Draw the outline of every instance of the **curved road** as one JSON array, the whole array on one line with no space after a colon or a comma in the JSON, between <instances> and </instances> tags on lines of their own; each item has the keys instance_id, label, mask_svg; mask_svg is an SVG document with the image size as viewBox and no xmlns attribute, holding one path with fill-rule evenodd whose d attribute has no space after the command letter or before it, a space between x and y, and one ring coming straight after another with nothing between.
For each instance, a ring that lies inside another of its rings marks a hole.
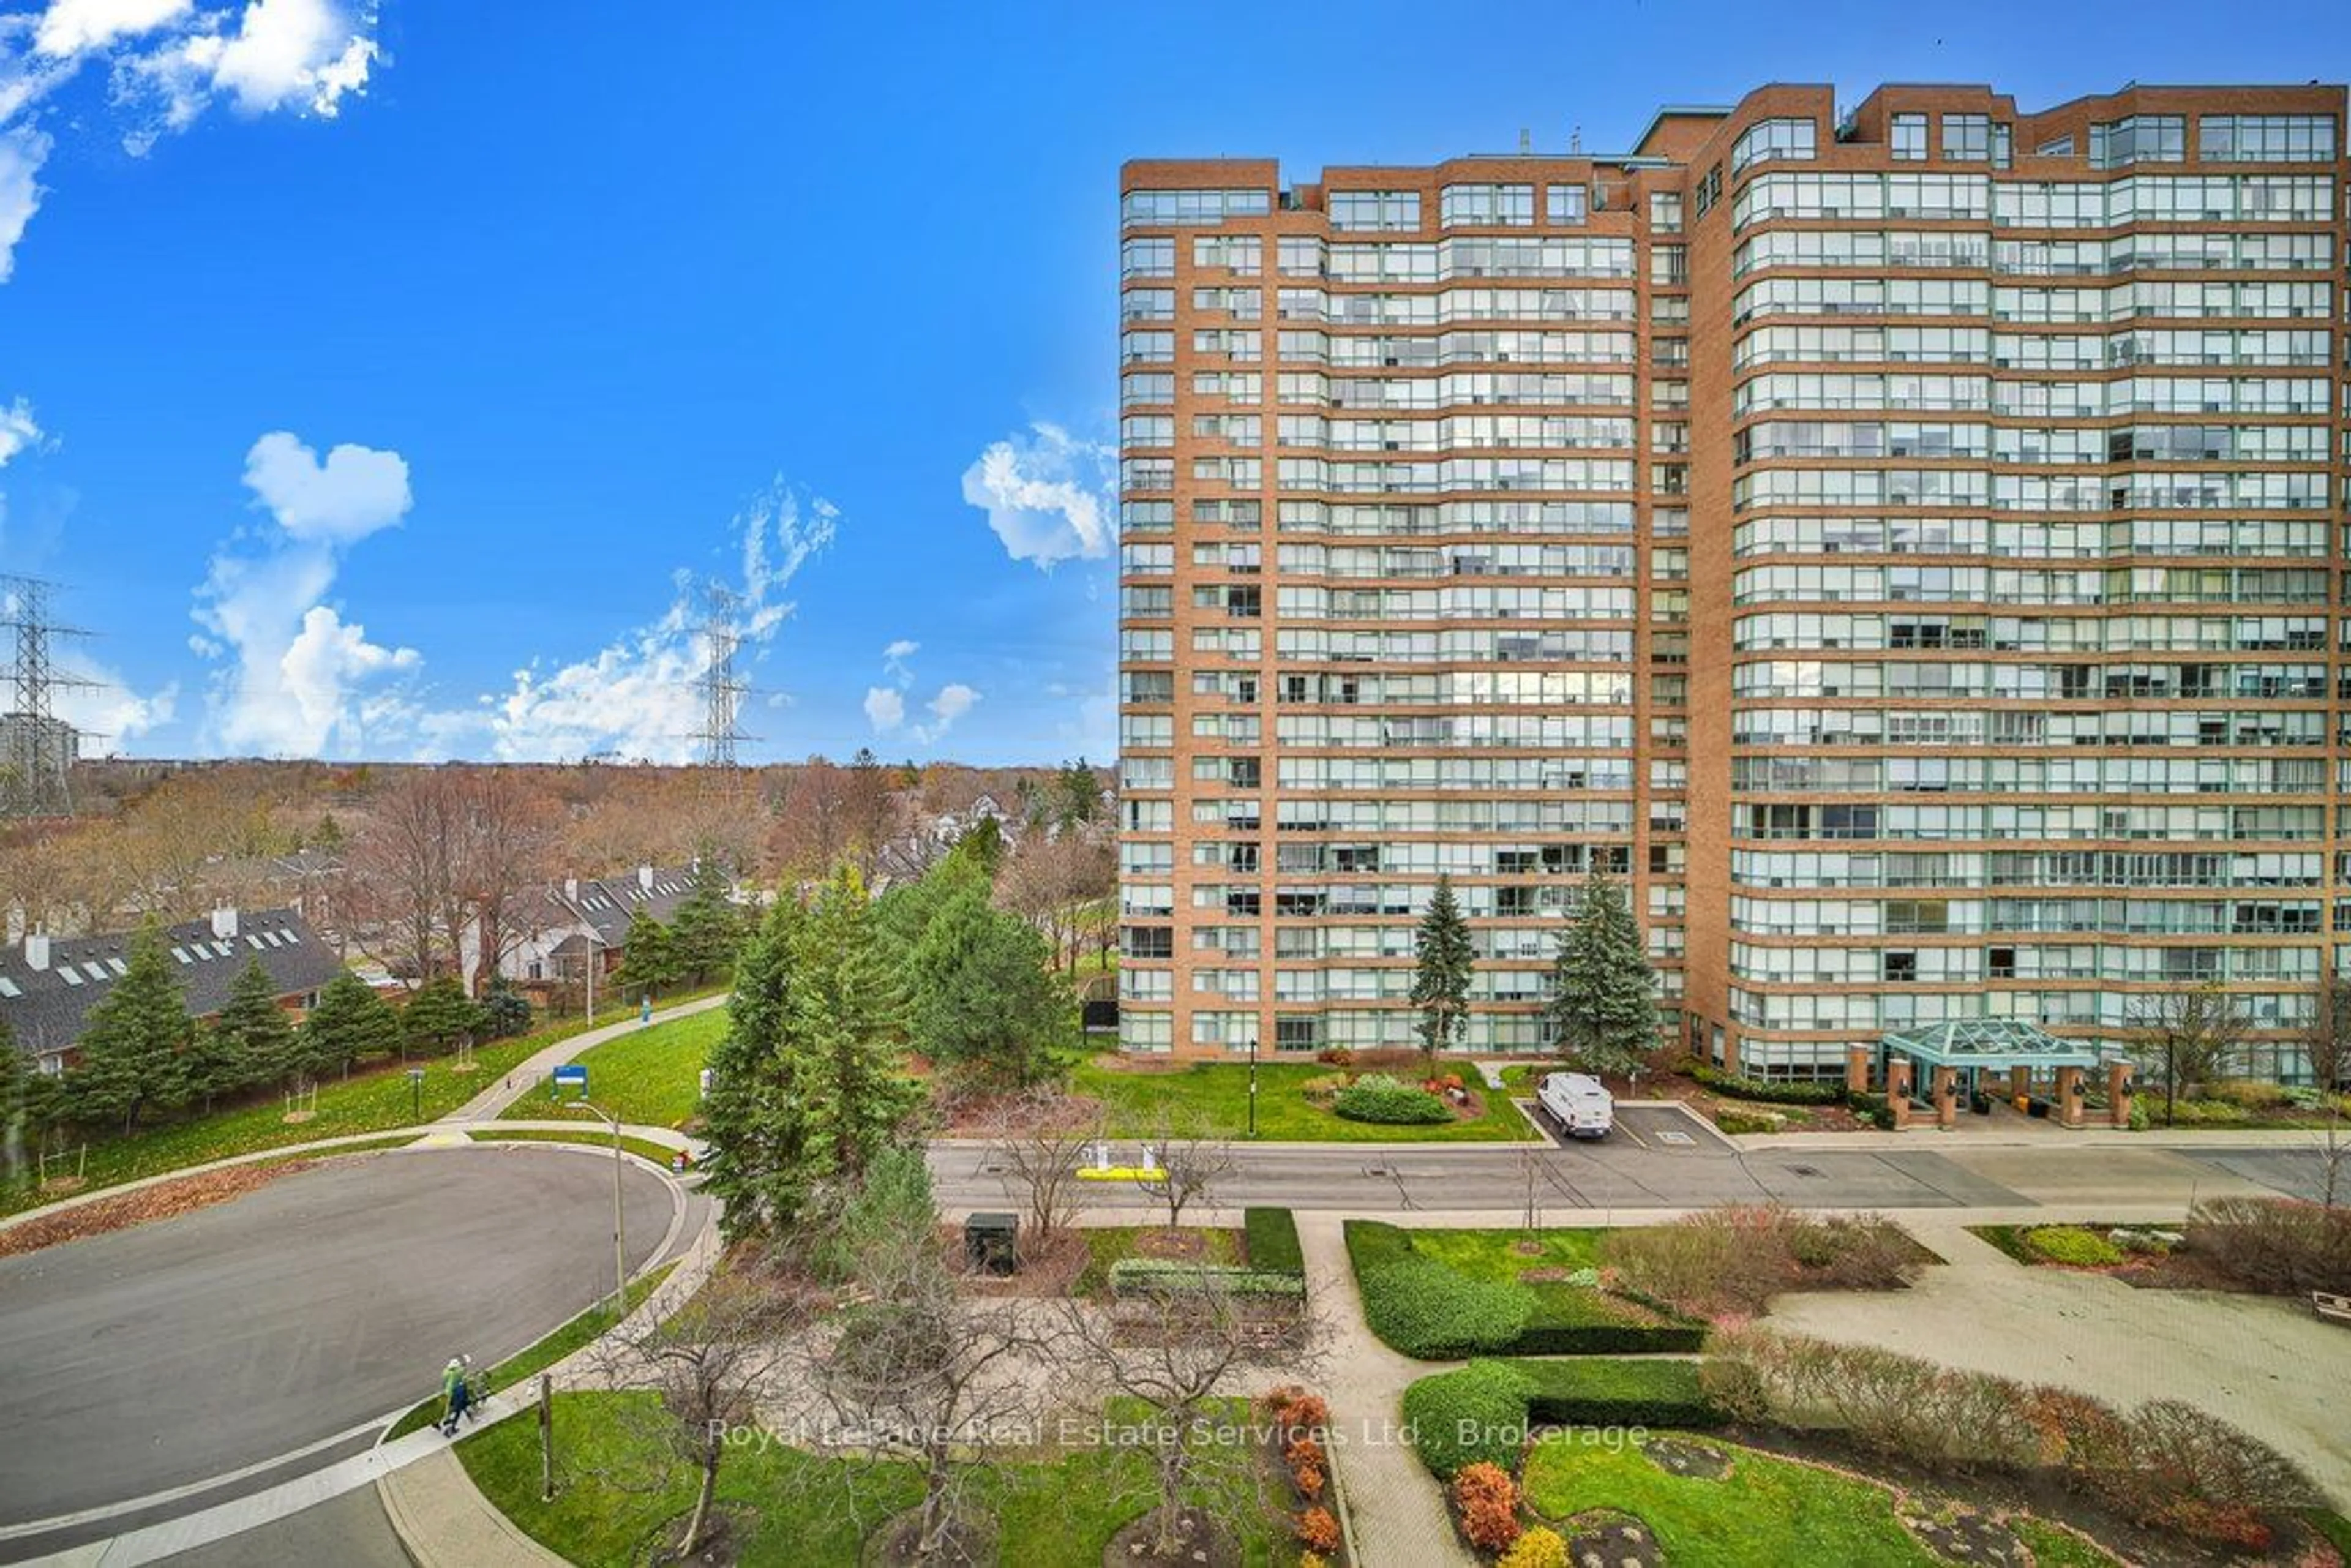
<instances>
[{"instance_id":1,"label":"curved road","mask_svg":"<svg viewBox=\"0 0 2351 1568\"><path fill-rule=\"evenodd\" d=\"M611 1168L601 1159L521 1146L401 1151L329 1162L223 1206L0 1261L0 1524L16 1524L126 1501L268 1460L379 1418L435 1392L442 1363L462 1350L488 1364L526 1346L612 1290ZM676 1207L673 1187L632 1165L623 1179L624 1214L632 1273L663 1241Z\"/></svg>"}]
</instances>

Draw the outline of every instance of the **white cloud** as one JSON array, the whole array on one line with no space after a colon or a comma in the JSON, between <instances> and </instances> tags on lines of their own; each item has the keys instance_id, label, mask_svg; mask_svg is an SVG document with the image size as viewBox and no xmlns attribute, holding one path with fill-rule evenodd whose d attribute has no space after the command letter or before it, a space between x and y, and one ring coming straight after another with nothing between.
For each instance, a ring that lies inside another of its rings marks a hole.
<instances>
[{"instance_id":1,"label":"white cloud","mask_svg":"<svg viewBox=\"0 0 2351 1568\"><path fill-rule=\"evenodd\" d=\"M83 754L94 756L117 752L149 733L172 722L176 716L180 686L176 680L144 696L131 688L113 672L102 666L84 664L76 668L98 684L92 687L62 689L55 695L56 716L78 727L84 735Z\"/></svg>"},{"instance_id":2,"label":"white cloud","mask_svg":"<svg viewBox=\"0 0 2351 1568\"><path fill-rule=\"evenodd\" d=\"M887 687L868 687L863 701L863 710L876 735L885 735L896 729L904 723L905 713L904 697L899 691Z\"/></svg>"},{"instance_id":3,"label":"white cloud","mask_svg":"<svg viewBox=\"0 0 2351 1568\"><path fill-rule=\"evenodd\" d=\"M389 62L374 35L377 20L373 0L250 0L241 7L200 11L192 0L51 0L38 10L0 12L0 284L11 276L14 252L44 194L37 177L53 148L53 139L35 123L46 101L89 68L106 72L123 147L141 156L166 132L188 128L222 98L246 116L282 111L333 119L347 99L363 94L376 68ZM66 124L78 131L89 122L75 115Z\"/></svg>"},{"instance_id":4,"label":"white cloud","mask_svg":"<svg viewBox=\"0 0 2351 1568\"><path fill-rule=\"evenodd\" d=\"M615 640L591 656L545 672L536 665L517 671L506 693L483 695L475 710L427 716L423 730L444 748L486 734L493 755L504 760L549 760L601 753L668 762L691 761L696 750L693 736L704 721L703 698L695 683L708 668L699 587L690 573L674 576L672 602L662 617ZM757 654L797 607L781 594L804 565L831 543L838 528L839 510L821 497L803 502L778 479L735 518L733 528L741 539L742 582L726 585L737 594L731 621L743 653Z\"/></svg>"},{"instance_id":5,"label":"white cloud","mask_svg":"<svg viewBox=\"0 0 2351 1568\"><path fill-rule=\"evenodd\" d=\"M288 432L276 432L262 436L248 453L244 479L292 538L349 545L398 521L413 505L406 464L398 454L347 444L335 445L322 465L313 450Z\"/></svg>"},{"instance_id":6,"label":"white cloud","mask_svg":"<svg viewBox=\"0 0 2351 1568\"><path fill-rule=\"evenodd\" d=\"M53 0L36 26L33 47L37 54L56 57L68 57L105 47L126 37L144 34L187 16L193 9L192 0Z\"/></svg>"},{"instance_id":7,"label":"white cloud","mask_svg":"<svg viewBox=\"0 0 2351 1568\"><path fill-rule=\"evenodd\" d=\"M1102 558L1115 542L1110 485L1115 472L1115 451L1105 445L1075 438L1060 425L1038 421L1028 436L1017 435L991 444L961 477L965 501L987 512L990 527L1011 556L1047 568L1066 558Z\"/></svg>"},{"instance_id":8,"label":"white cloud","mask_svg":"<svg viewBox=\"0 0 2351 1568\"><path fill-rule=\"evenodd\" d=\"M327 601L345 549L402 517L412 505L405 462L397 454L346 444L332 449L325 462L289 432L264 435L247 453L244 480L276 523L234 538L214 553L193 613L201 630L189 645L226 666L216 674L207 702L207 736L222 749L277 756L350 755L411 720L414 706L404 683L421 669L422 658L413 649L379 645Z\"/></svg>"},{"instance_id":9,"label":"white cloud","mask_svg":"<svg viewBox=\"0 0 2351 1568\"><path fill-rule=\"evenodd\" d=\"M934 737L943 732L968 712L980 699L980 694L969 685L959 683L951 683L942 688L927 706L935 721L932 728Z\"/></svg>"},{"instance_id":10,"label":"white cloud","mask_svg":"<svg viewBox=\"0 0 2351 1568\"><path fill-rule=\"evenodd\" d=\"M40 445L44 434L37 422L30 402L20 395L12 404L0 405L0 467L4 467L21 452Z\"/></svg>"},{"instance_id":11,"label":"white cloud","mask_svg":"<svg viewBox=\"0 0 2351 1568\"><path fill-rule=\"evenodd\" d=\"M886 646L883 654L885 669L903 685L911 677L906 663L920 648L919 643L907 639L897 639Z\"/></svg>"},{"instance_id":12,"label":"white cloud","mask_svg":"<svg viewBox=\"0 0 2351 1568\"><path fill-rule=\"evenodd\" d=\"M36 178L52 147L51 138L26 128L8 129L5 109L0 107L0 283L5 283L13 273L14 251L38 206L44 190ZM0 81L0 94L5 94L7 83Z\"/></svg>"}]
</instances>

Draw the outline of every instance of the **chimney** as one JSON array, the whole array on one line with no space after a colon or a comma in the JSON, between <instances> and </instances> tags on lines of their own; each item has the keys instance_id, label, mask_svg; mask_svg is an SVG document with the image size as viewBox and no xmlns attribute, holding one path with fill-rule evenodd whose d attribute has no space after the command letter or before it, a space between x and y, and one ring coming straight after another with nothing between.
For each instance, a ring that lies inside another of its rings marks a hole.
<instances>
[{"instance_id":1,"label":"chimney","mask_svg":"<svg viewBox=\"0 0 2351 1568\"><path fill-rule=\"evenodd\" d=\"M238 934L238 909L232 904L214 909L211 917L211 928L215 938L225 940L234 939Z\"/></svg>"},{"instance_id":2,"label":"chimney","mask_svg":"<svg viewBox=\"0 0 2351 1568\"><path fill-rule=\"evenodd\" d=\"M649 894L653 891L653 869L649 865L640 865L637 872L637 881L641 892Z\"/></svg>"},{"instance_id":3,"label":"chimney","mask_svg":"<svg viewBox=\"0 0 2351 1568\"><path fill-rule=\"evenodd\" d=\"M564 895L567 902L575 904L579 902L580 895L580 883L576 877L569 877L564 882Z\"/></svg>"},{"instance_id":4,"label":"chimney","mask_svg":"<svg viewBox=\"0 0 2351 1568\"><path fill-rule=\"evenodd\" d=\"M50 961L50 936L43 931L36 930L24 936L24 960L29 969L38 972L47 970Z\"/></svg>"}]
</instances>

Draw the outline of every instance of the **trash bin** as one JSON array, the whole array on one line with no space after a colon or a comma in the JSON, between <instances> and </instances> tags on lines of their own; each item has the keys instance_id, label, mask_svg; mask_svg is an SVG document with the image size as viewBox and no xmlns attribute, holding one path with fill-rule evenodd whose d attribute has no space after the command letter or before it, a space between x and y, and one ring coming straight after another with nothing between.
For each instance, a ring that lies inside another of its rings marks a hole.
<instances>
[{"instance_id":1,"label":"trash bin","mask_svg":"<svg viewBox=\"0 0 2351 1568\"><path fill-rule=\"evenodd\" d=\"M997 1275L1010 1275L1017 1270L1018 1215L1008 1212L976 1212L967 1218L965 1228L967 1260L972 1267Z\"/></svg>"}]
</instances>

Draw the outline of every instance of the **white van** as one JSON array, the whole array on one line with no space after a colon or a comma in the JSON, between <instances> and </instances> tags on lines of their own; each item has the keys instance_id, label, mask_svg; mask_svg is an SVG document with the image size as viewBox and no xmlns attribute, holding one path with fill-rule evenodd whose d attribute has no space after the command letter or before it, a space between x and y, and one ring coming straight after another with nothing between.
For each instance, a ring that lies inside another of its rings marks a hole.
<instances>
[{"instance_id":1,"label":"white van","mask_svg":"<svg viewBox=\"0 0 2351 1568\"><path fill-rule=\"evenodd\" d=\"M1598 1078L1585 1073L1554 1072L1543 1079L1538 1096L1540 1103L1555 1117L1562 1128L1573 1138L1604 1138L1613 1128L1613 1098Z\"/></svg>"}]
</instances>

